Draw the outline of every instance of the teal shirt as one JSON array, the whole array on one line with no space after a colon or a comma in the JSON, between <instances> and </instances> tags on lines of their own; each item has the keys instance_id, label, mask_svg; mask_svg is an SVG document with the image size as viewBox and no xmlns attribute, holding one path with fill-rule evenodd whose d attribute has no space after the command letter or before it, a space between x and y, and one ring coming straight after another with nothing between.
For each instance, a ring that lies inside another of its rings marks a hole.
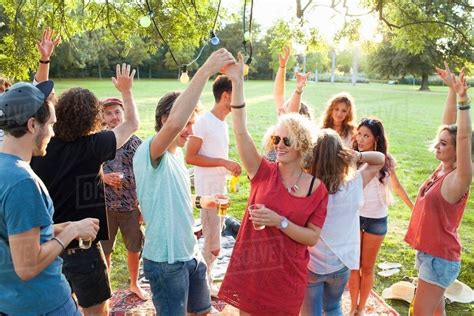
<instances>
[{"instance_id":1,"label":"teal shirt","mask_svg":"<svg viewBox=\"0 0 474 316\"><path fill-rule=\"evenodd\" d=\"M8 240L9 236L23 233L36 227L40 227L40 244L47 242L53 237L54 230L52 217L54 210L52 201L45 186L33 171L28 163L13 155L0 153L0 272L0 311L11 316L19 315L24 316L45 314L56 309L65 303L71 296L71 290L62 272L62 259L57 257L42 271L35 277L27 281L22 281L15 272ZM26 248L22 251L32 251Z\"/></svg>"},{"instance_id":2,"label":"teal shirt","mask_svg":"<svg viewBox=\"0 0 474 316\"><path fill-rule=\"evenodd\" d=\"M197 243L193 231L194 219L192 213L192 203L189 177L184 162L182 150L178 148L175 154L166 151L155 169L152 165L150 158L150 145L153 137L149 137L138 147L133 160L133 166L137 189L137 194L141 210L146 224L145 241L143 252L143 257L151 261L173 263L179 261L190 261L194 256Z\"/></svg>"}]
</instances>

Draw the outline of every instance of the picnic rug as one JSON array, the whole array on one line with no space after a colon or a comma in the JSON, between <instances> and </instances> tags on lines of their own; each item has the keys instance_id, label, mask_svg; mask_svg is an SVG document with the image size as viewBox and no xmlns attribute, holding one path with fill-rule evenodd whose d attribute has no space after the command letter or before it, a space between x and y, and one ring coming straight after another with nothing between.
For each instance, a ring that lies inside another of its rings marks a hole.
<instances>
[{"instance_id":1,"label":"picnic rug","mask_svg":"<svg viewBox=\"0 0 474 316\"><path fill-rule=\"evenodd\" d=\"M152 316L156 315L154 307L151 298L147 301L142 301L134 294L127 289L117 289L110 300L110 316ZM213 270L213 277L217 285L221 282L225 274L235 241L232 236L223 236L221 252ZM395 316L400 315L392 308L378 295L375 292L371 291L366 308L366 315ZM239 315L239 311L235 308L216 298L212 298L212 306L214 307L216 315L229 315L227 316ZM350 312L350 297L347 289L343 295L342 303L344 313ZM151 297L150 288L148 282L141 273L139 282L144 290L148 292ZM202 237L199 241L200 248L202 246Z\"/></svg>"}]
</instances>

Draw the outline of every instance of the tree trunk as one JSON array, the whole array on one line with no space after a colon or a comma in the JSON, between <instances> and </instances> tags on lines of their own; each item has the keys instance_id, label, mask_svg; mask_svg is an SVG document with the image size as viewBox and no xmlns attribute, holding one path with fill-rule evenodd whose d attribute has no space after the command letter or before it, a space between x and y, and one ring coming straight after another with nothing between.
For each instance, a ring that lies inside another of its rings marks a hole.
<instances>
[{"instance_id":1,"label":"tree trunk","mask_svg":"<svg viewBox=\"0 0 474 316\"><path fill-rule=\"evenodd\" d=\"M137 80L140 80L140 69L138 65L137 68Z\"/></svg>"},{"instance_id":2,"label":"tree trunk","mask_svg":"<svg viewBox=\"0 0 474 316\"><path fill-rule=\"evenodd\" d=\"M336 58L336 53L334 49L332 52L331 73L331 83L334 83L335 77Z\"/></svg>"},{"instance_id":3,"label":"tree trunk","mask_svg":"<svg viewBox=\"0 0 474 316\"><path fill-rule=\"evenodd\" d=\"M152 76L151 64L150 62L149 69L149 77L151 80Z\"/></svg>"},{"instance_id":4,"label":"tree trunk","mask_svg":"<svg viewBox=\"0 0 474 316\"><path fill-rule=\"evenodd\" d=\"M98 65L98 71L99 79L102 80L101 65L99 60Z\"/></svg>"},{"instance_id":5,"label":"tree trunk","mask_svg":"<svg viewBox=\"0 0 474 316\"><path fill-rule=\"evenodd\" d=\"M355 86L357 82L358 71L359 59L359 50L358 46L355 46L353 50L352 71L352 77L351 81L353 86Z\"/></svg>"},{"instance_id":6,"label":"tree trunk","mask_svg":"<svg viewBox=\"0 0 474 316\"><path fill-rule=\"evenodd\" d=\"M428 74L422 74L422 80L421 85L419 89L419 91L430 91L429 87L428 86Z\"/></svg>"}]
</instances>

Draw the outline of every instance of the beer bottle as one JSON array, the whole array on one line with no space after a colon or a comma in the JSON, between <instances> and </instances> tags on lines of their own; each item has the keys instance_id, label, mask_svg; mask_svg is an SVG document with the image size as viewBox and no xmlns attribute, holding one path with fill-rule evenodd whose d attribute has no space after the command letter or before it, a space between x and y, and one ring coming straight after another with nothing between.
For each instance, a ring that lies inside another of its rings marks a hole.
<instances>
[{"instance_id":1,"label":"beer bottle","mask_svg":"<svg viewBox=\"0 0 474 316\"><path fill-rule=\"evenodd\" d=\"M414 296L410 304L408 312L408 316L413 316L415 315L414 311L415 301L416 288L415 287Z\"/></svg>"}]
</instances>

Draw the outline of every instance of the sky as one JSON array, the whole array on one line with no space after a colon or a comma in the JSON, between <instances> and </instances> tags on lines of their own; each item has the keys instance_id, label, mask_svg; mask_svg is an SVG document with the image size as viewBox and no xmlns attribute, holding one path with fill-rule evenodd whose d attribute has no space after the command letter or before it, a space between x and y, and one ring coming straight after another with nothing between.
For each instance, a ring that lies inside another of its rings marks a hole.
<instances>
[{"instance_id":1,"label":"sky","mask_svg":"<svg viewBox=\"0 0 474 316\"><path fill-rule=\"evenodd\" d=\"M296 0L254 0L254 8L253 12L254 20L262 25L262 30L266 31L277 19L282 18L289 21L292 17L296 17ZM329 8L322 6L318 6L305 13L306 20L308 21L308 27L316 27L320 33L328 42L332 42L334 34L342 27L344 22L343 18L340 14ZM372 15L365 15L362 19L361 34L361 38L365 40L378 40L378 35L376 29L378 22L376 16ZM242 8L242 0L222 0L222 7L224 7L230 12L239 12ZM347 0L349 11L353 14L359 14L367 12L369 10L359 7L359 0ZM329 0L317 0L312 3L328 5L332 2ZM303 7L309 0L302 0ZM250 0L247 0L247 6L250 7Z\"/></svg>"}]
</instances>

